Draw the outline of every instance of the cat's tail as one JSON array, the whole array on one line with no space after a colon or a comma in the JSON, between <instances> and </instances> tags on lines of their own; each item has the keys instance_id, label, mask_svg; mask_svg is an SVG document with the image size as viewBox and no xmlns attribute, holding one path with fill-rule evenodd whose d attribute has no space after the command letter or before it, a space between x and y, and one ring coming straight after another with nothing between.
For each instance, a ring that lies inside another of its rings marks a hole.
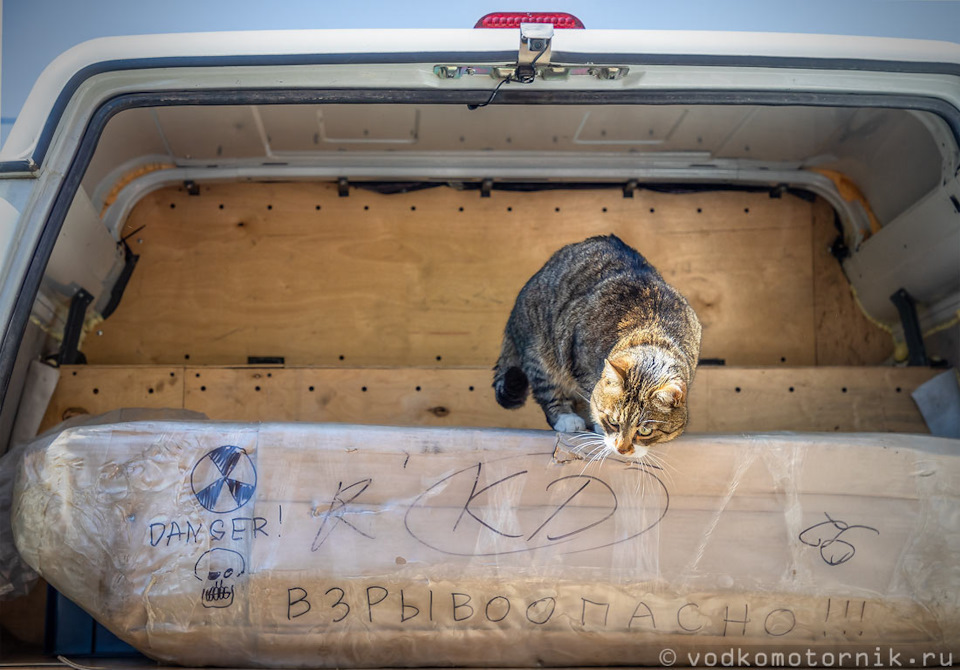
<instances>
[{"instance_id":1,"label":"cat's tail","mask_svg":"<svg viewBox=\"0 0 960 670\"><path fill-rule=\"evenodd\" d=\"M494 379L493 386L498 404L507 409L515 409L520 407L525 403L529 390L528 380L520 365L520 359L513 340L509 335L505 333L499 360L494 368Z\"/></svg>"}]
</instances>

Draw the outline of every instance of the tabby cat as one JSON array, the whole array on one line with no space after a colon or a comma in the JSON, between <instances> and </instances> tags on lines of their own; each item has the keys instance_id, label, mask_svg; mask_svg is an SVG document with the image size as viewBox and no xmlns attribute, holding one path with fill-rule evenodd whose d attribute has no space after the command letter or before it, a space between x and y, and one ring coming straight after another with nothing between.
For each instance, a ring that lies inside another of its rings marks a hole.
<instances>
[{"instance_id":1,"label":"tabby cat","mask_svg":"<svg viewBox=\"0 0 960 670\"><path fill-rule=\"evenodd\" d=\"M584 431L589 424L602 435L606 448L624 455L645 456L650 445L677 438L687 424L687 394L697 366L701 335L700 321L688 303L640 254L613 235L594 237L559 249L520 291L506 326L501 353L493 372L497 403L509 410L523 405L530 389L552 428L561 432Z\"/></svg>"}]
</instances>

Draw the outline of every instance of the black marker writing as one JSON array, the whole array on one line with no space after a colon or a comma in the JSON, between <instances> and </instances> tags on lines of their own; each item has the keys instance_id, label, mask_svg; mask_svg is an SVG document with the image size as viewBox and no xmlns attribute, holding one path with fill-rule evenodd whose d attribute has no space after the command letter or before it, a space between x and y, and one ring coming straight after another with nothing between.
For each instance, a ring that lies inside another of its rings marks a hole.
<instances>
[{"instance_id":1,"label":"black marker writing","mask_svg":"<svg viewBox=\"0 0 960 670\"><path fill-rule=\"evenodd\" d=\"M343 482L339 482L337 490L324 517L310 550L316 552L330 536L336 528L343 524L360 535L373 540L373 536L359 529L345 517L350 510L348 506L367 490L373 480L368 478L354 483L346 487L343 486Z\"/></svg>"},{"instance_id":2,"label":"black marker writing","mask_svg":"<svg viewBox=\"0 0 960 670\"><path fill-rule=\"evenodd\" d=\"M808 546L819 548L822 560L829 566L838 566L852 559L856 552L850 533L856 530L868 531L880 535L880 530L864 525L851 525L841 520L832 518L828 513L824 513L827 520L813 525L801 532L798 538L802 543Z\"/></svg>"}]
</instances>

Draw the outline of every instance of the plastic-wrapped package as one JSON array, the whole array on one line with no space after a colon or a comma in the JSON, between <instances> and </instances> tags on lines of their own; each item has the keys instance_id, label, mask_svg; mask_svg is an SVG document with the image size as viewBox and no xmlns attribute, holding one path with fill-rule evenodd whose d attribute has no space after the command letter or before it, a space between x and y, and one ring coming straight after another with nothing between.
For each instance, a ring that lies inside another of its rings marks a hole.
<instances>
[{"instance_id":1,"label":"plastic-wrapped package","mask_svg":"<svg viewBox=\"0 0 960 670\"><path fill-rule=\"evenodd\" d=\"M13 516L18 547L30 565L119 636L157 660L192 665L249 666L496 666L709 663L735 651L738 662L793 664L793 654L814 653L827 664L847 665L889 654L951 654L960 648L960 460L956 441L908 434L685 436L661 449L662 467L607 458L602 464L554 456L558 435L542 431L406 428L333 425L140 422L73 428L31 449L24 459Z\"/></svg>"},{"instance_id":2,"label":"plastic-wrapped package","mask_svg":"<svg viewBox=\"0 0 960 670\"><path fill-rule=\"evenodd\" d=\"M23 442L14 444L0 459L0 600L11 599L26 595L37 581L37 574L21 557L16 547L10 521L15 482L22 456L28 446L33 450L41 449L57 438L62 431L72 426L107 424L116 422L140 420L202 420L207 418L201 413L186 410L129 408L113 411L99 416L78 415L40 436L32 443ZM35 434L39 419L28 430L30 434ZM46 370L47 366L37 365L38 369ZM50 400L46 395L43 405ZM56 377L52 380L55 386Z\"/></svg>"}]
</instances>

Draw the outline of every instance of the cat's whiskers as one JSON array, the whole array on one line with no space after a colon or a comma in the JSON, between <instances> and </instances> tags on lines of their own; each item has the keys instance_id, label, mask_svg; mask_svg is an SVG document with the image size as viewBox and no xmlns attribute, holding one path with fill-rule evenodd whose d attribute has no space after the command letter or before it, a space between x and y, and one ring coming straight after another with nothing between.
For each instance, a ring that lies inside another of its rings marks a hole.
<instances>
[{"instance_id":1,"label":"cat's whiskers","mask_svg":"<svg viewBox=\"0 0 960 670\"><path fill-rule=\"evenodd\" d=\"M676 467L660 456L656 455L652 452L648 452L645 459L649 462L646 465L660 471L659 472L671 487L674 483L673 474L677 471Z\"/></svg>"}]
</instances>

